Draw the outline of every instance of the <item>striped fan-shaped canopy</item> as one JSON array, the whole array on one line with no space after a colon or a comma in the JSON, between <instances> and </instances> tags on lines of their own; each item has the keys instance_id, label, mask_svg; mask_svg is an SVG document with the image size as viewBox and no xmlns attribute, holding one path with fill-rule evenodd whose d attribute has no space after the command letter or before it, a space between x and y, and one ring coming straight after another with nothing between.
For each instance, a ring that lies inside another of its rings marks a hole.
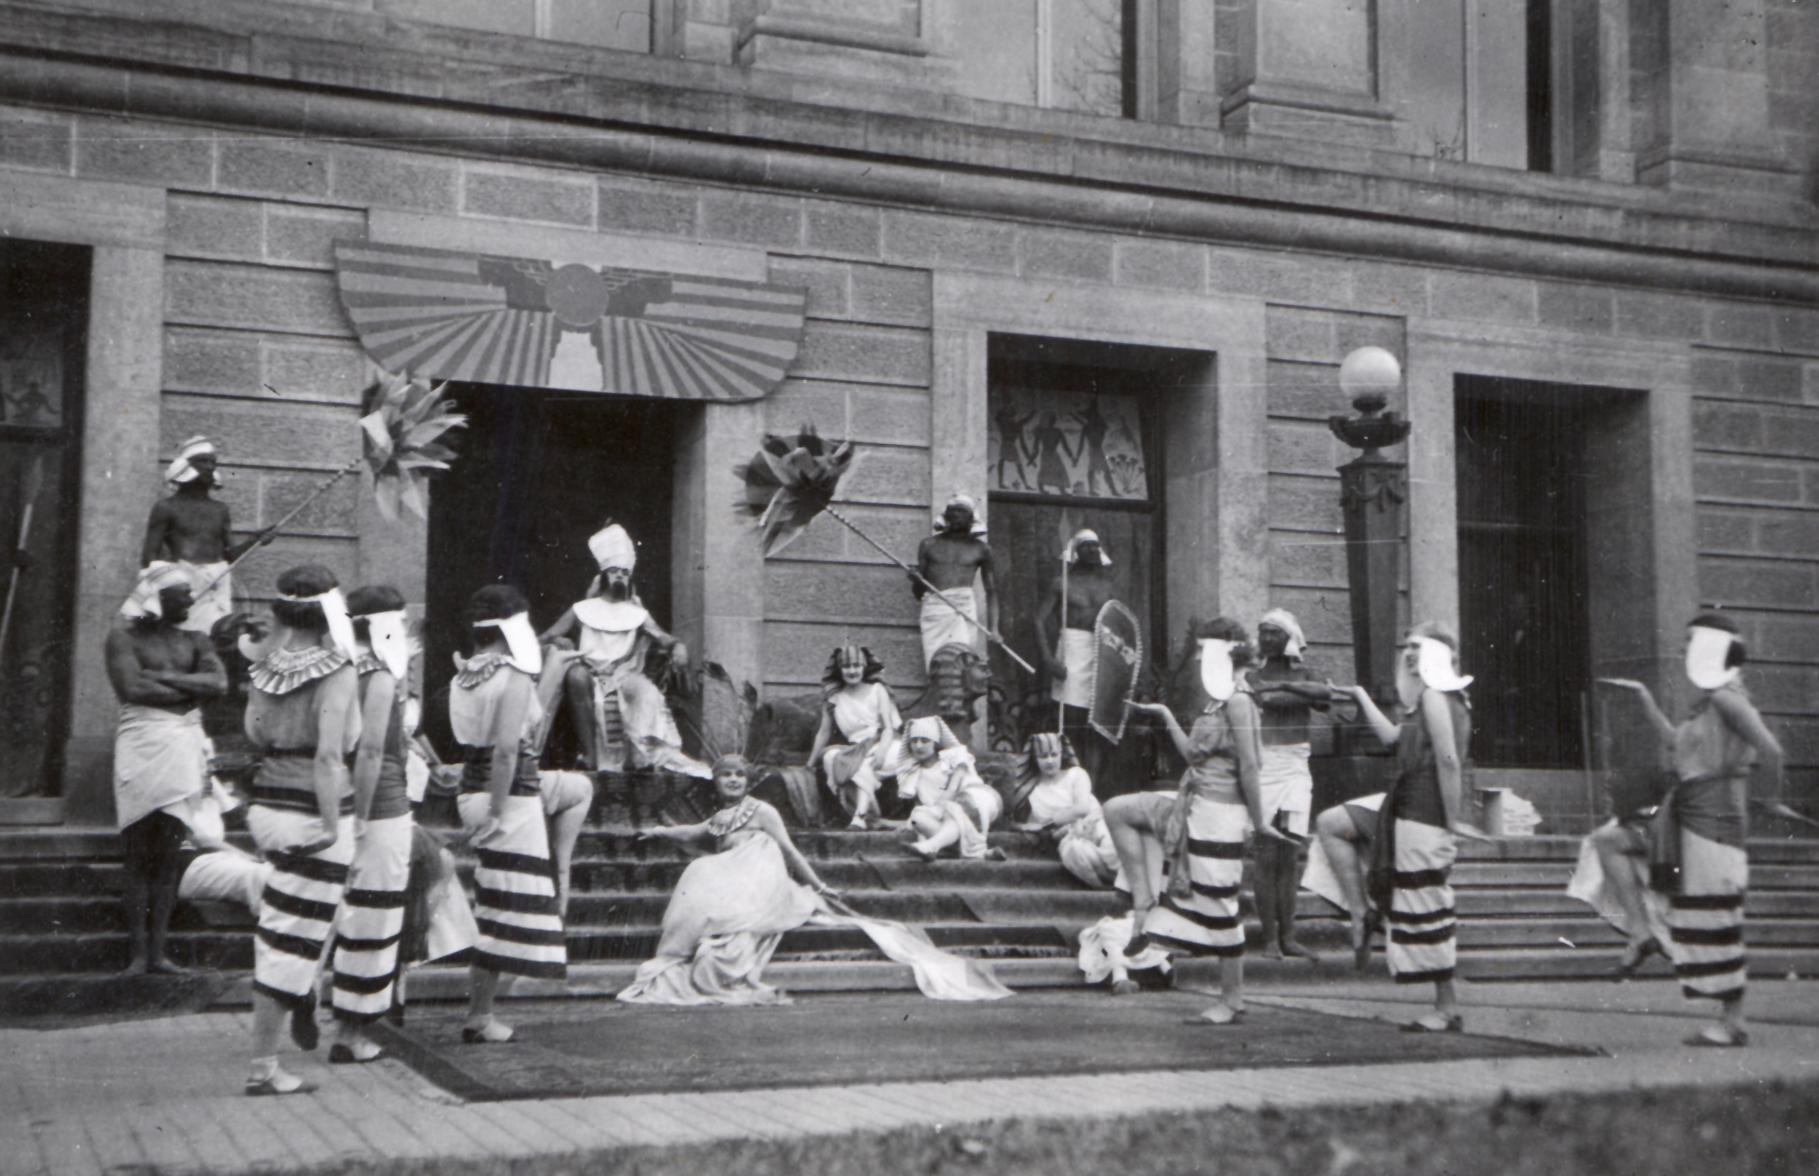
<instances>
[{"instance_id":1,"label":"striped fan-shaped canopy","mask_svg":"<svg viewBox=\"0 0 1819 1176\"><path fill-rule=\"evenodd\" d=\"M657 398L742 401L764 398L779 384L801 347L807 294L802 288L717 278L489 256L408 246L340 242L336 245L337 279L343 305L368 355L390 372L437 379L568 389Z\"/></svg>"}]
</instances>

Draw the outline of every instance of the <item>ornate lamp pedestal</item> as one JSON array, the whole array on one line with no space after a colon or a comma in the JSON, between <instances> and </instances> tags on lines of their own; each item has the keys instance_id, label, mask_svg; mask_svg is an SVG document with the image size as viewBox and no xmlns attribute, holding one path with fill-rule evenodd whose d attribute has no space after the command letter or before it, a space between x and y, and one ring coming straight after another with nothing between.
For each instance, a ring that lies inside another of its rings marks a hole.
<instances>
[{"instance_id":1,"label":"ornate lamp pedestal","mask_svg":"<svg viewBox=\"0 0 1819 1176\"><path fill-rule=\"evenodd\" d=\"M1394 698L1403 507L1407 497L1406 462L1384 456L1379 450L1406 441L1411 425L1385 409L1389 392L1400 387L1401 371L1394 356L1380 348L1366 347L1347 355L1340 373L1341 388L1353 395L1357 417L1332 416L1328 421L1333 434L1362 453L1340 468L1354 651L1355 681L1366 686L1386 712ZM1335 724L1335 751L1324 800L1329 804L1379 789L1387 782L1383 747L1366 724Z\"/></svg>"}]
</instances>

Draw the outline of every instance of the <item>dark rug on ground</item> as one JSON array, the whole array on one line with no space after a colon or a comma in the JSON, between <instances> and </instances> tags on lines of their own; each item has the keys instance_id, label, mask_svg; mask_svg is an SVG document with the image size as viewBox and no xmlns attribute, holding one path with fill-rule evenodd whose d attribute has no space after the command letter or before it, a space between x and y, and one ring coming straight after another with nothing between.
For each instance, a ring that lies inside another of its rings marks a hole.
<instances>
[{"instance_id":1,"label":"dark rug on ground","mask_svg":"<svg viewBox=\"0 0 1819 1176\"><path fill-rule=\"evenodd\" d=\"M68 1028L80 1025L198 1013L207 1009L240 978L235 973L199 970L181 975L69 975L11 978L0 982L0 1027L36 1029Z\"/></svg>"},{"instance_id":2,"label":"dark rug on ground","mask_svg":"<svg viewBox=\"0 0 1819 1176\"><path fill-rule=\"evenodd\" d=\"M475 1101L909 1081L925 1081L1164 1069L1201 1070L1569 1055L1573 1052L1513 1039L1471 1035L1405 1033L1394 1023L1251 1005L1243 1024L1220 1027L1184 1024L1212 1001L1205 995L1170 991L1115 998L1101 992L1025 990L1006 1000L982 1003L937 1002L912 994L835 994L801 997L788 1006L679 1009L621 1005L608 1001L513 1002L502 1009L518 1035L510 1045L462 1045L462 1011L454 1006L413 1008L404 1029L381 1027L387 1050L451 1093Z\"/></svg>"}]
</instances>

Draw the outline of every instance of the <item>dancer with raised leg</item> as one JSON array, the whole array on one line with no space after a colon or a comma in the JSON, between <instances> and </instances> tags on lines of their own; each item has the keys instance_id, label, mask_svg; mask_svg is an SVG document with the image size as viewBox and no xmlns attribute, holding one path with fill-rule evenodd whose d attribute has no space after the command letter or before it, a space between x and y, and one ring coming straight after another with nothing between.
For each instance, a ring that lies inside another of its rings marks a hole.
<instances>
[{"instance_id":1,"label":"dancer with raised leg","mask_svg":"<svg viewBox=\"0 0 1819 1176\"><path fill-rule=\"evenodd\" d=\"M1457 914L1449 876L1457 854L1457 836L1484 837L1464 819L1463 779L1471 732L1470 710L1463 691L1472 679L1458 675L1458 638L1444 626L1430 621L1411 629L1398 660L1397 689L1405 716L1399 725L1386 718L1363 687L1350 688L1361 713L1384 744L1397 750L1400 773L1383 800L1371 836L1372 858L1367 880L1368 899L1385 918L1389 968L1397 984L1433 983L1435 1009L1403 1027L1410 1032L1461 1032L1455 981Z\"/></svg>"},{"instance_id":2,"label":"dancer with raised leg","mask_svg":"<svg viewBox=\"0 0 1819 1176\"><path fill-rule=\"evenodd\" d=\"M1685 659L1686 675L1700 693L1688 719L1676 726L1665 716L1644 684L1629 679L1599 679L1599 684L1632 691L1641 699L1650 723L1671 752L1675 782L1647 824L1615 821L1591 835L1604 868L1604 879L1624 915L1629 941L1622 967L1632 972L1651 953L1662 951L1637 864L1648 861L1650 884L1666 894L1667 953L1687 997L1716 1000L1720 1009L1717 1022L1685 1040L1693 1046L1740 1047L1750 1041L1744 1014L1747 967L1743 930L1748 875L1747 838L1748 778L1759 761L1778 796L1783 782L1784 754L1745 691L1741 676L1747 653L1734 621L1720 612L1696 616L1688 626Z\"/></svg>"},{"instance_id":3,"label":"dancer with raised leg","mask_svg":"<svg viewBox=\"0 0 1819 1176\"><path fill-rule=\"evenodd\" d=\"M1254 829L1258 837L1286 841L1286 836L1265 822L1259 781L1259 717L1254 700L1239 687L1238 671L1251 661L1245 631L1236 621L1220 617L1197 630L1201 680L1212 700L1186 733L1166 704L1132 703L1133 709L1160 719L1187 765L1176 793L1137 793L1114 798L1104 805L1105 818L1131 892L1133 936L1124 961L1129 968L1151 967L1152 957L1172 951L1220 958L1221 998L1193 1023L1232 1025L1244 1017L1243 974L1245 931L1239 903L1246 835ZM1154 892L1165 875L1167 888L1159 898Z\"/></svg>"}]
</instances>

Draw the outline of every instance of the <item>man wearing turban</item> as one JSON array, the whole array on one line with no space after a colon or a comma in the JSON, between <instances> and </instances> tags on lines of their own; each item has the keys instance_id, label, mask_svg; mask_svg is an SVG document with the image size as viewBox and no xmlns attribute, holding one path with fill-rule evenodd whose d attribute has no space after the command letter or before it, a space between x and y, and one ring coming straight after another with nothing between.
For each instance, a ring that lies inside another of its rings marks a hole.
<instances>
[{"instance_id":1,"label":"man wearing turban","mask_svg":"<svg viewBox=\"0 0 1819 1176\"><path fill-rule=\"evenodd\" d=\"M122 705L114 750L114 787L117 825L126 850L123 898L131 948L130 972L170 972L180 970L164 958L164 939L183 863L178 853L208 786L209 750L197 705L226 691L227 675L209 640L183 626L191 603L191 588L183 568L168 562L155 562L141 571L137 585L119 611L127 623L109 633L104 648L109 679Z\"/></svg>"},{"instance_id":2,"label":"man wearing turban","mask_svg":"<svg viewBox=\"0 0 1819 1176\"><path fill-rule=\"evenodd\" d=\"M238 543L233 542L229 506L210 497L210 490L220 484L217 475L218 451L214 443L202 435L186 439L165 471L165 479L173 488L173 494L156 502L148 518L142 549L142 566L168 560L182 571L191 589L192 601L181 627L207 635L215 623L232 612L232 590L228 567L253 546L271 542L272 532L268 530Z\"/></svg>"}]
</instances>

